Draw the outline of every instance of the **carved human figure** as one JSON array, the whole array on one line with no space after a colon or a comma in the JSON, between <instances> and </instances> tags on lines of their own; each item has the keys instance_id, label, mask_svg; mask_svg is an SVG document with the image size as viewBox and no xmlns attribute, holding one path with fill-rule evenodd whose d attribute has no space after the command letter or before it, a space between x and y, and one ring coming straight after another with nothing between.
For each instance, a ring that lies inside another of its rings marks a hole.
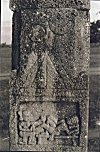
<instances>
[{"instance_id":1,"label":"carved human figure","mask_svg":"<svg viewBox=\"0 0 100 152\"><path fill-rule=\"evenodd\" d=\"M44 142L44 144L48 143L48 140L50 140L53 133L56 127L57 121L57 119L52 116L41 116L40 119L33 124L35 128L35 134L38 139L38 144L43 144Z\"/></svg>"},{"instance_id":2,"label":"carved human figure","mask_svg":"<svg viewBox=\"0 0 100 152\"><path fill-rule=\"evenodd\" d=\"M66 136L69 136L69 131L68 126L65 121L65 119L63 119L59 121L58 120L57 125L53 133L52 134L51 139L54 139L54 136L60 136L62 134L60 133L64 131L65 133L66 131Z\"/></svg>"},{"instance_id":3,"label":"carved human figure","mask_svg":"<svg viewBox=\"0 0 100 152\"><path fill-rule=\"evenodd\" d=\"M31 39L33 41L32 46L32 50L33 48L34 55L37 60L36 63L37 61L37 69L35 75L36 75L35 79L36 77L35 83L36 81L36 94L39 93L37 94L42 94L43 89L45 89L46 85L46 65L48 54L50 47L51 43L52 45L53 35L49 28L42 25L37 25L33 27L32 30L33 35Z\"/></svg>"},{"instance_id":4,"label":"carved human figure","mask_svg":"<svg viewBox=\"0 0 100 152\"><path fill-rule=\"evenodd\" d=\"M30 111L28 111L24 110L23 112L22 110L21 119L21 121L19 117L19 135L21 139L20 140L20 144L22 142L24 144L35 144L36 142L35 136L34 129L32 125L32 120L31 122L32 115Z\"/></svg>"},{"instance_id":5,"label":"carved human figure","mask_svg":"<svg viewBox=\"0 0 100 152\"><path fill-rule=\"evenodd\" d=\"M52 134L56 127L58 119L52 116L47 116L47 118L45 119L47 119L46 123L43 123L42 127L48 131L50 135L51 134Z\"/></svg>"},{"instance_id":6,"label":"carved human figure","mask_svg":"<svg viewBox=\"0 0 100 152\"><path fill-rule=\"evenodd\" d=\"M65 118L57 122L57 125L53 133L52 134L51 138L54 139L54 136L63 136L61 135L63 131L64 132L67 134L64 136L68 136L71 140L72 138L72 145L76 146L77 144L77 143L79 136L79 120L77 116L75 115L76 116L72 116L69 118L65 117Z\"/></svg>"},{"instance_id":7,"label":"carved human figure","mask_svg":"<svg viewBox=\"0 0 100 152\"><path fill-rule=\"evenodd\" d=\"M77 145L77 141L76 140L78 139L79 135L79 120L77 116L74 116L72 117L67 120L67 124L69 129L69 133L71 137L72 135L72 143L75 147Z\"/></svg>"},{"instance_id":8,"label":"carved human figure","mask_svg":"<svg viewBox=\"0 0 100 152\"><path fill-rule=\"evenodd\" d=\"M70 135L74 135L72 134L78 135L79 133L79 120L77 116L72 116L74 117L69 118L67 122L70 133Z\"/></svg>"}]
</instances>

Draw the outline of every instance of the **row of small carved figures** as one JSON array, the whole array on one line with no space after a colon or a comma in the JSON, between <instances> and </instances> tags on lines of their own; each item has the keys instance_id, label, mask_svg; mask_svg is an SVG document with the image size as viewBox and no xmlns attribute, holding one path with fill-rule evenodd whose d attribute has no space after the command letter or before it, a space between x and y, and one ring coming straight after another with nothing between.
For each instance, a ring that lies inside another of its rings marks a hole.
<instances>
[{"instance_id":1,"label":"row of small carved figures","mask_svg":"<svg viewBox=\"0 0 100 152\"><path fill-rule=\"evenodd\" d=\"M38 120L34 121L30 121L29 117L28 116L27 118L27 113L26 111L22 114L24 114L26 113L26 115L23 115L23 121L21 118L21 120L19 119L18 125L19 143L26 144L39 144L48 143L48 141L52 141L56 138L58 137L58 138L62 137L63 138L70 139L68 138L72 139L73 145L77 145L76 143L76 139L79 139L79 133L80 135L79 126L79 120L77 116L73 116L67 120L67 118L63 119L59 121L58 120L58 119L52 116L40 116Z\"/></svg>"}]
</instances>

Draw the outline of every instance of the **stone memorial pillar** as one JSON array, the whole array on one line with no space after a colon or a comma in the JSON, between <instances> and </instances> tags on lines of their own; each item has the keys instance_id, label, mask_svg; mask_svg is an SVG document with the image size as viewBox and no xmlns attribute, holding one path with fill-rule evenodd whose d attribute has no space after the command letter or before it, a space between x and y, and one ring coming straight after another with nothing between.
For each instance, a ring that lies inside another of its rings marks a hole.
<instances>
[{"instance_id":1,"label":"stone memorial pillar","mask_svg":"<svg viewBox=\"0 0 100 152\"><path fill-rule=\"evenodd\" d=\"M89 56L89 0L10 0L10 9L14 11L13 20L12 63L12 74L10 84L10 150L40 151L63 152L87 152L88 125L88 115L89 89L88 85L89 83L88 78Z\"/></svg>"}]
</instances>

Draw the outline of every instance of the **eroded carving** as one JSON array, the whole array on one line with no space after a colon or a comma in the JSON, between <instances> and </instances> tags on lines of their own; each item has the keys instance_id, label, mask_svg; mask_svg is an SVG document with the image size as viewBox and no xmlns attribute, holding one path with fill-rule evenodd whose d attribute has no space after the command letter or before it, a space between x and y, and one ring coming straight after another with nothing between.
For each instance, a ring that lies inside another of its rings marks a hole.
<instances>
[{"instance_id":1,"label":"eroded carving","mask_svg":"<svg viewBox=\"0 0 100 152\"><path fill-rule=\"evenodd\" d=\"M68 30L72 25L73 24L75 23L73 22L76 15L77 16L78 13L77 10L73 9L73 10L66 9L66 10L59 9L59 11L56 10L51 12L50 16L49 17L49 25L50 29L54 34L61 35L68 34L69 30ZM64 14L66 15L63 15Z\"/></svg>"},{"instance_id":2,"label":"eroded carving","mask_svg":"<svg viewBox=\"0 0 100 152\"><path fill-rule=\"evenodd\" d=\"M18 113L18 143L21 144L29 145L34 144L40 145L45 144L49 144L50 141L53 141L58 139L59 138L63 139L64 138L70 138L73 146L75 146L79 144L79 133L80 135L79 126L79 120L78 116L70 116L63 118L65 119L59 120L57 118L51 115L42 115L37 118L39 119L34 120L32 115L30 111L28 111L20 109L20 111Z\"/></svg>"},{"instance_id":3,"label":"eroded carving","mask_svg":"<svg viewBox=\"0 0 100 152\"><path fill-rule=\"evenodd\" d=\"M20 71L19 69L20 77L18 82L19 84L21 80L22 81L22 85L23 86L19 85L23 90L23 92L21 88L21 95L24 91L24 95L33 97L48 95L53 95L53 88L55 87L56 81L57 79L57 85L60 80L60 85L65 87L62 88L64 89L74 85L71 78L69 75L69 72L71 76L71 70L73 73L72 67L74 66L73 61L74 60L73 51L69 50L72 55L69 55L69 51L66 50L66 47L68 50L71 37L71 34L74 35L74 31L70 30L70 26L74 26L75 14L76 16L77 11L68 9L64 10L65 16L63 14L63 9L53 11L53 13L49 8L48 11L44 13L42 12L33 13L34 20L29 23L30 31L27 31L28 28L26 22L23 22L23 25L24 29L22 35L23 39L21 39L21 44L22 46L20 60ZM27 12L22 12L22 16L23 21L25 17L27 13ZM63 54L61 53L63 48ZM64 64L66 64L66 67L64 67ZM26 34L27 32L27 36L25 36ZM65 42L67 39L67 43ZM31 92L29 88L31 88ZM73 46L71 47L74 47L74 43ZM69 70L65 70L68 69L69 67ZM67 37L69 36L70 38Z\"/></svg>"},{"instance_id":4,"label":"eroded carving","mask_svg":"<svg viewBox=\"0 0 100 152\"><path fill-rule=\"evenodd\" d=\"M52 10L49 9L43 12L39 11L36 12L36 13L29 11L31 13L29 13L25 10L24 9L21 13L22 21L22 27L23 31L21 33L20 46L20 54L19 63L18 61L19 68L17 71L18 75L18 79L16 78L14 85L17 86L13 88L14 92L14 94L18 93L18 100L23 100L23 98L27 101L33 99L34 101L38 97L42 99L45 95L48 99L49 97L54 98L62 96L66 96L66 94L65 90L73 90L77 89L86 90L88 89L88 78L86 72L78 71L76 74L77 66L73 63L76 59L75 52L74 47L75 49L75 20L78 15L76 10L74 9L56 9L52 11ZM76 96L75 95L74 91L72 91L74 96ZM27 15L30 18L26 18ZM29 24L26 23L29 22Z\"/></svg>"},{"instance_id":5,"label":"eroded carving","mask_svg":"<svg viewBox=\"0 0 100 152\"><path fill-rule=\"evenodd\" d=\"M18 112L19 118L19 127L18 125L19 129L19 143L22 144L35 144L35 140L34 129L32 125L32 119L31 121L32 118L31 113L32 112L28 111L23 110L25 111L20 111Z\"/></svg>"}]
</instances>

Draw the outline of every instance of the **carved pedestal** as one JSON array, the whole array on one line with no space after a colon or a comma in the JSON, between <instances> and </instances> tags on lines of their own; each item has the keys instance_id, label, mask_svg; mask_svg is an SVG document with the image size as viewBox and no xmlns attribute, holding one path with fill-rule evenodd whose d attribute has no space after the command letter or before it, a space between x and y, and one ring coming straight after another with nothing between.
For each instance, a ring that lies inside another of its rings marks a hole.
<instances>
[{"instance_id":1,"label":"carved pedestal","mask_svg":"<svg viewBox=\"0 0 100 152\"><path fill-rule=\"evenodd\" d=\"M88 117L88 103L89 99L88 84L88 76L89 54L89 4L88 0L45 0L10 0L10 8L14 11L13 20L13 41L12 48L13 46L12 57L12 75L10 83L10 150L30 150L35 151L78 152L87 152Z\"/></svg>"}]
</instances>

